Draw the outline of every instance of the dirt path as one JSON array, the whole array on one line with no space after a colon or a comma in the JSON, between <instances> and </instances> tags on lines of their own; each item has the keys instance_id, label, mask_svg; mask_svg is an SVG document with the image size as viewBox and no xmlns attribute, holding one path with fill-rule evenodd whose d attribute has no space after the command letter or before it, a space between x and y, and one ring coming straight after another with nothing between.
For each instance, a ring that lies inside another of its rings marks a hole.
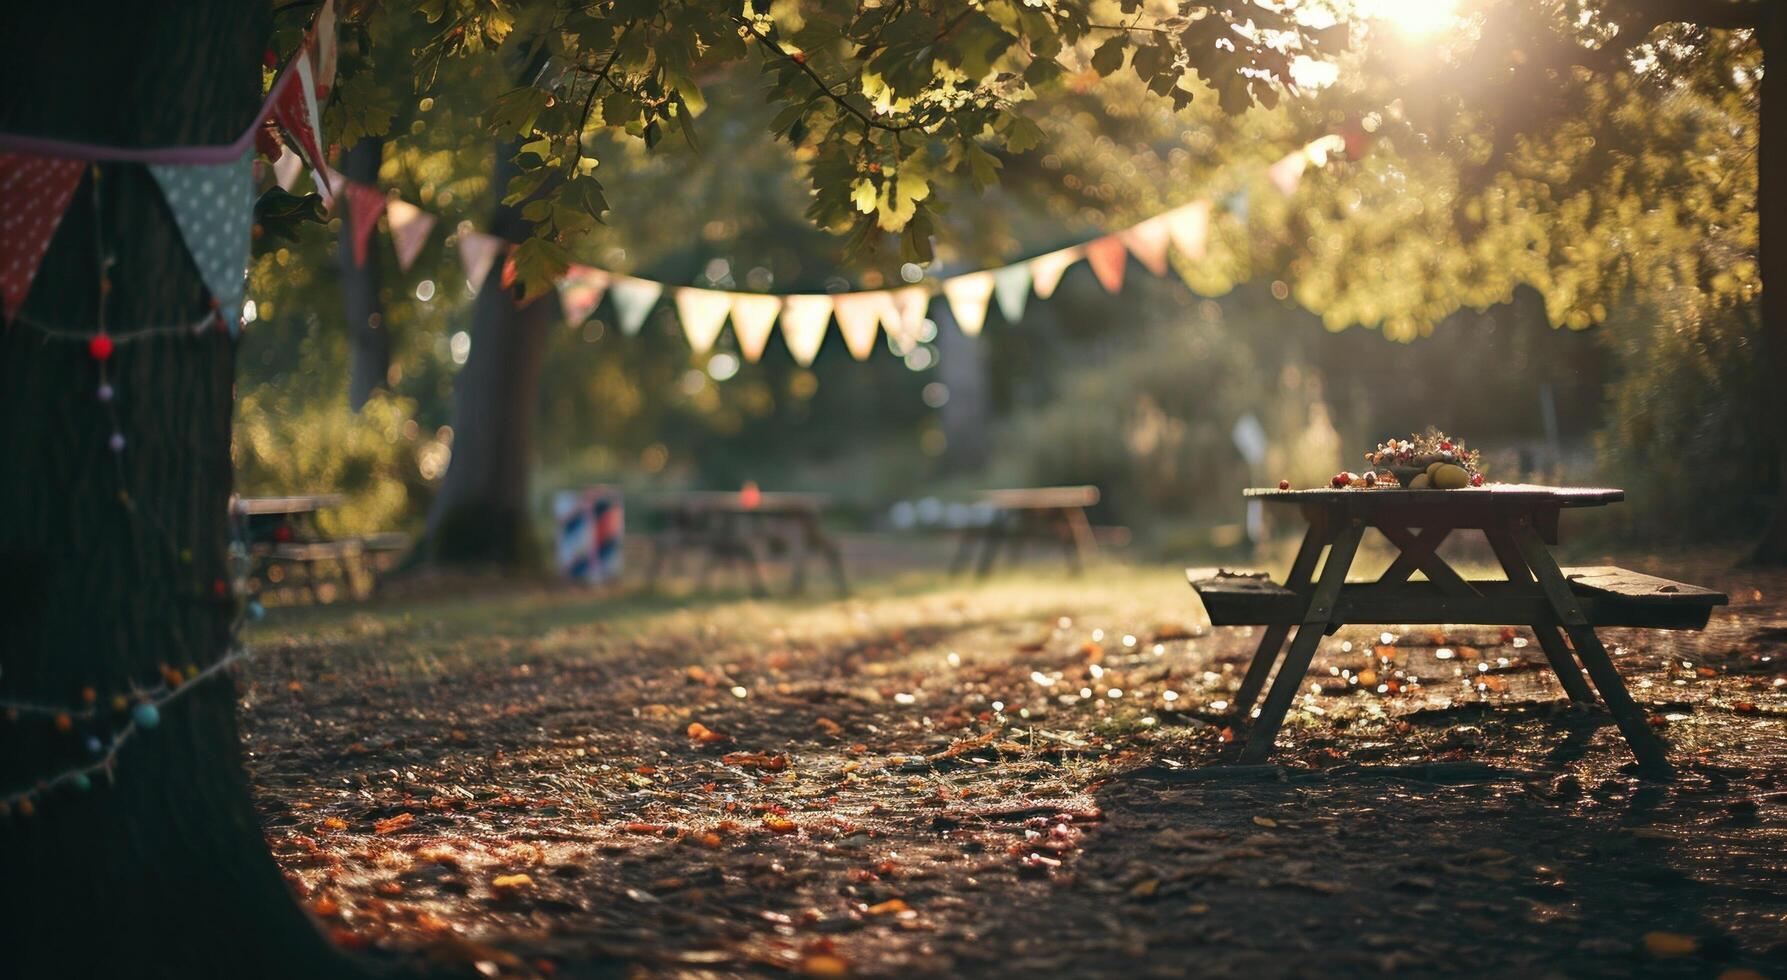
<instances>
[{"instance_id":1,"label":"dirt path","mask_svg":"<svg viewBox=\"0 0 1787 980\"><path fill-rule=\"evenodd\" d=\"M298 889L345 942L425 952L436 963L501 976L717 975L788 971L819 975L1317 975L1383 973L1752 976L1787 960L1787 579L1714 575L1739 601L1703 635L1609 634L1630 684L1676 745L1683 778L1658 787L1631 778L1625 748L1606 718L1565 709L1536 649L1514 632L1342 633L1323 643L1313 689L1287 725L1273 769L1213 769L1234 740L1220 708L1252 647L1245 631L1203 631L1182 582L1168 569L1107 569L1077 581L1038 575L963 589L914 580L845 601L668 603L543 592L275 616L260 632L244 714L270 842Z\"/></svg>"}]
</instances>

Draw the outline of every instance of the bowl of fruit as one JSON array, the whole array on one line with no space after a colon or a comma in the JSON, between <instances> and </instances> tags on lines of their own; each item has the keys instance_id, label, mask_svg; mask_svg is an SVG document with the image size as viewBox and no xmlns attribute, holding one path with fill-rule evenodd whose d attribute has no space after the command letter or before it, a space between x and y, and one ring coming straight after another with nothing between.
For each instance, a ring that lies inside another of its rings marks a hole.
<instances>
[{"instance_id":1,"label":"bowl of fruit","mask_svg":"<svg viewBox=\"0 0 1787 980\"><path fill-rule=\"evenodd\" d=\"M1484 479L1480 469L1480 453L1465 447L1462 440L1456 440L1431 427L1425 434L1414 434L1408 439L1390 439L1364 455L1367 463L1405 489L1460 489L1483 484ZM1380 475L1380 482L1390 482Z\"/></svg>"}]
</instances>

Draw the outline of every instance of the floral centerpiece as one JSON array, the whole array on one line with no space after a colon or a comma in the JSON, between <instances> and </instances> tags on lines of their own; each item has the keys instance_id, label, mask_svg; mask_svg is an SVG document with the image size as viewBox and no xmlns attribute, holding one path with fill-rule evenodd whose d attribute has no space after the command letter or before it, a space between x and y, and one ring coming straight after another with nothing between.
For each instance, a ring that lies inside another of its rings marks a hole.
<instances>
[{"instance_id":1,"label":"floral centerpiece","mask_svg":"<svg viewBox=\"0 0 1787 980\"><path fill-rule=\"evenodd\" d=\"M1455 489L1483 484L1480 453L1465 446L1463 440L1453 439L1437 429L1430 428L1423 434L1411 434L1410 439L1392 439L1381 443L1373 450L1365 453L1365 461L1377 471L1375 483L1384 484L1392 481L1408 489Z\"/></svg>"}]
</instances>

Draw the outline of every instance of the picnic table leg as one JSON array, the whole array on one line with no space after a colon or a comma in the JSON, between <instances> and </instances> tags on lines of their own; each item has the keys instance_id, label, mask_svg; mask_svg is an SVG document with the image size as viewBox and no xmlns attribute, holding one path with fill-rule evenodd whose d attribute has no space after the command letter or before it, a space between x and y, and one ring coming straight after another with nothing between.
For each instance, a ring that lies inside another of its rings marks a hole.
<instances>
[{"instance_id":1,"label":"picnic table leg","mask_svg":"<svg viewBox=\"0 0 1787 980\"><path fill-rule=\"evenodd\" d=\"M1065 542L1070 568L1073 574L1080 574L1085 560L1096 550L1096 544L1087 515L1082 507L1069 507L1054 512L1058 519Z\"/></svg>"},{"instance_id":2,"label":"picnic table leg","mask_svg":"<svg viewBox=\"0 0 1787 980\"><path fill-rule=\"evenodd\" d=\"M973 525L963 526L958 542L958 546L949 568L949 575L953 577L965 570L974 552L980 533L980 528Z\"/></svg>"},{"instance_id":3,"label":"picnic table leg","mask_svg":"<svg viewBox=\"0 0 1787 980\"><path fill-rule=\"evenodd\" d=\"M1285 622L1268 625L1245 675L1231 702L1230 710L1234 717L1244 720L1248 717L1281 651L1293 624ZM1307 594L1316 563L1329 539L1323 524L1312 523L1304 536L1284 584L1286 588L1301 594Z\"/></svg>"},{"instance_id":4,"label":"picnic table leg","mask_svg":"<svg viewBox=\"0 0 1787 980\"><path fill-rule=\"evenodd\" d=\"M1334 619L1337 600L1365 529L1362 520L1354 518L1340 527L1333 540L1328 558L1306 607L1296 633L1240 758L1244 764L1261 764L1272 752L1277 734L1310 666L1317 645Z\"/></svg>"},{"instance_id":5,"label":"picnic table leg","mask_svg":"<svg viewBox=\"0 0 1787 980\"><path fill-rule=\"evenodd\" d=\"M809 550L813 537L809 520L801 519L797 528L798 533L795 537L791 559L790 593L795 594L804 593Z\"/></svg>"},{"instance_id":6,"label":"picnic table leg","mask_svg":"<svg viewBox=\"0 0 1787 980\"><path fill-rule=\"evenodd\" d=\"M1528 624L1533 631L1549 663L1571 702L1583 705L1593 705L1596 699L1584 678L1572 652L1560 633L1556 621L1549 620ZM1485 528L1484 534L1502 569L1511 583L1536 583L1530 571L1508 531L1498 528Z\"/></svg>"},{"instance_id":7,"label":"picnic table leg","mask_svg":"<svg viewBox=\"0 0 1787 980\"><path fill-rule=\"evenodd\" d=\"M1002 513L993 519L982 538L982 548L976 572L977 578L986 578L990 573L999 547L1003 544L1008 533L1008 516Z\"/></svg>"},{"instance_id":8,"label":"picnic table leg","mask_svg":"<svg viewBox=\"0 0 1787 980\"><path fill-rule=\"evenodd\" d=\"M1646 714L1631 697L1624 683L1558 566L1526 516L1515 518L1512 533L1514 543L1544 590L1556 616L1643 770L1666 778L1671 772L1665 746L1649 725Z\"/></svg>"},{"instance_id":9,"label":"picnic table leg","mask_svg":"<svg viewBox=\"0 0 1787 980\"><path fill-rule=\"evenodd\" d=\"M850 591L841 549L836 540L815 523L815 540L831 571L834 583L840 595L848 595Z\"/></svg>"}]
</instances>

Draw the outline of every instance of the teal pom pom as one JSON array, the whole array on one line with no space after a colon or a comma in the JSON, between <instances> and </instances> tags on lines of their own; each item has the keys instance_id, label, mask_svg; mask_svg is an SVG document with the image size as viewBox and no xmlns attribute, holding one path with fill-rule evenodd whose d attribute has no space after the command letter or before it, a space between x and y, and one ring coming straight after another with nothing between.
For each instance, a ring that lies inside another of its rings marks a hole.
<instances>
[{"instance_id":1,"label":"teal pom pom","mask_svg":"<svg viewBox=\"0 0 1787 980\"><path fill-rule=\"evenodd\" d=\"M153 729L160 723L159 709L153 704L145 702L137 704L132 712L133 719L139 728Z\"/></svg>"}]
</instances>

